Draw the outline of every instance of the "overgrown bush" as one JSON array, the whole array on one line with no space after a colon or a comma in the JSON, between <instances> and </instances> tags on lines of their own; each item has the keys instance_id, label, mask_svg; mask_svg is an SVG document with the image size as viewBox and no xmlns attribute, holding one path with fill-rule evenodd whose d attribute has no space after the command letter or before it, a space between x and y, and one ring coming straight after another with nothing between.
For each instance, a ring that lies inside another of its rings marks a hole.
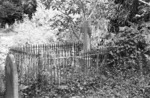
<instances>
[{"instance_id":1,"label":"overgrown bush","mask_svg":"<svg viewBox=\"0 0 150 98\"><path fill-rule=\"evenodd\" d=\"M45 7L41 4L40 0L36 3L38 3L37 10L35 14L33 15L31 20L26 16L23 20L23 22L18 22L16 21L13 26L14 31L18 33L17 36L16 35L14 39L15 45L25 45L26 43L31 44L45 44L53 42L55 42L57 38L56 34L57 32L57 30L52 30L50 26L51 23L50 20L53 16L52 14L56 13L55 12L51 10L45 9Z\"/></svg>"},{"instance_id":2,"label":"overgrown bush","mask_svg":"<svg viewBox=\"0 0 150 98\"><path fill-rule=\"evenodd\" d=\"M8 0L1 0L0 3L0 27L5 27L6 24L11 25L17 20L18 21L22 21L24 17L24 14L27 14L30 19L32 18L32 14L35 13L37 7L37 3L36 0L25 0L21 1L17 0L10 0L12 1Z\"/></svg>"},{"instance_id":3,"label":"overgrown bush","mask_svg":"<svg viewBox=\"0 0 150 98\"><path fill-rule=\"evenodd\" d=\"M140 29L139 30L137 26L133 27L126 27L126 29L115 36L111 42L107 44L109 45L108 46L114 47L115 44L115 48L111 50L108 54L107 64L106 68L111 72L115 74L112 75L118 75L122 74L125 77L129 75L130 76L131 76L137 73L145 74L149 74L150 67L149 66L147 62L148 59L146 58L150 55L147 53L149 53L147 49L148 45L147 38L148 32L143 30L144 27ZM133 72L132 74L129 72Z\"/></svg>"}]
</instances>

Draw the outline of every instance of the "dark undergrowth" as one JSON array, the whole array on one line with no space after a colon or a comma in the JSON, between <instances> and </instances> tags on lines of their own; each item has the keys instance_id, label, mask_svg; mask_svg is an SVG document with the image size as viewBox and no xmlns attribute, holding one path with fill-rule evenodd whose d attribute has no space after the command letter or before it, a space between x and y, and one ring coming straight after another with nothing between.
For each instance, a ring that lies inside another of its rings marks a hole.
<instances>
[{"instance_id":1,"label":"dark undergrowth","mask_svg":"<svg viewBox=\"0 0 150 98\"><path fill-rule=\"evenodd\" d=\"M118 76L112 75L106 71L105 73L98 76L94 78L88 78L81 81L77 80L67 82L66 84L62 84L59 86L55 84L47 84L49 83L45 81L44 83L36 82L35 82L31 85L21 91L21 95L25 97L23 98L149 98L150 94L150 74L140 76L140 74L132 74L131 76L125 77L120 74L116 75ZM2 96L4 93L4 80L3 82L1 77L0 90L1 90L0 93Z\"/></svg>"},{"instance_id":2,"label":"dark undergrowth","mask_svg":"<svg viewBox=\"0 0 150 98\"><path fill-rule=\"evenodd\" d=\"M22 96L25 96L25 98L149 98L150 94L150 75L141 76L137 75L134 75L134 76L127 79L123 78L123 76L113 77L110 75L104 76L106 75L101 75L97 77L92 79L84 79L84 81L78 81L80 80L72 81L68 82L68 83L57 86L54 84L47 84L35 83L29 87L28 87L20 92L22 92Z\"/></svg>"}]
</instances>

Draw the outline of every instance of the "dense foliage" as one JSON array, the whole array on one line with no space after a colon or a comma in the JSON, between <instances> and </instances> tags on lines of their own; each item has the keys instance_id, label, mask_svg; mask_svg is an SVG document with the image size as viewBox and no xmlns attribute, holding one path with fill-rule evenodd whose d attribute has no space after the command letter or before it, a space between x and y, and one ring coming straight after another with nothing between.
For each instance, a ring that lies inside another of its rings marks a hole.
<instances>
[{"instance_id":1,"label":"dense foliage","mask_svg":"<svg viewBox=\"0 0 150 98\"><path fill-rule=\"evenodd\" d=\"M45 3L46 1L46 0L45 1L44 4L46 4L47 9L51 9L56 10L60 12L61 13L57 15L53 18L50 20L54 23L50 26L52 27L59 30L58 35L58 36L62 36L67 35L72 39L79 41L82 41L82 33L83 29L82 27L84 23L87 19L90 26L90 28L93 28L97 30L102 29L104 29L104 25L100 25L102 22L103 19L105 21L104 17L106 17L108 13L109 8L110 9L107 5L108 5L106 1L104 0L69 0L52 0L49 2ZM93 36L93 33L90 35ZM95 32L94 30L93 32Z\"/></svg>"},{"instance_id":2,"label":"dense foliage","mask_svg":"<svg viewBox=\"0 0 150 98\"><path fill-rule=\"evenodd\" d=\"M35 44L44 43L48 42L44 39L46 38L50 40L49 42L54 42L53 38L56 38L57 41L64 41L65 37L69 41L82 40L82 32L81 25L88 20L89 22L90 29L92 29L91 39L96 39L95 43L91 44L95 44L113 47L108 53L106 61L103 65L100 65L100 72L99 77L90 80L88 76L84 81L71 81L64 85L59 87L54 85L46 85L49 79L45 78L41 81L33 81L33 84L29 86L25 89L23 89L23 95L30 97L36 95L41 97L55 97L60 98L66 97L70 98L76 96L80 98L79 96L83 96L89 98L92 94L94 97L103 98L149 98L150 94L150 72L149 74L150 68L150 53L149 49L150 37L150 6L137 0L105 0L109 2L106 2L103 0L43 0L41 1L45 6L38 7L38 11L33 15L33 19L31 20L25 18L25 21L22 23L15 23L15 30L20 33L15 38L15 42L20 42L18 45L26 44L27 41L30 44ZM12 14L18 18L18 12L25 13L16 4L15 8L16 12L9 11L17 14ZM52 9L58 12L53 18L49 16L51 8ZM55 31L51 32L50 28L56 29ZM108 26L108 31L103 29ZM149 2L149 0L142 0L146 2ZM109 24L107 25L106 21L109 21ZM42 73L41 76L46 77ZM32 9L32 6L28 6L30 8ZM29 12L25 14L30 14ZM91 59L96 59L95 57ZM2 11L1 10L0 15ZM97 32L97 34L94 33ZM94 95L99 95L95 96Z\"/></svg>"},{"instance_id":3,"label":"dense foliage","mask_svg":"<svg viewBox=\"0 0 150 98\"><path fill-rule=\"evenodd\" d=\"M148 45L148 42L146 42L146 34L147 36L148 32L143 32L142 30L138 30L135 28L127 27L124 31L117 35L114 39L112 46L112 48L114 44L116 46L115 49L111 50L108 55L107 68L110 70L108 71L115 73L112 75L118 75L122 74L123 76L123 77L127 78L126 75L128 75L132 76L133 74L130 73L130 72L143 75L144 74L149 74L149 72L150 68L147 60L148 60L150 53L149 55L149 50L147 49Z\"/></svg>"},{"instance_id":4,"label":"dense foliage","mask_svg":"<svg viewBox=\"0 0 150 98\"><path fill-rule=\"evenodd\" d=\"M113 4L110 4L110 6L113 6L114 10L114 11L111 15L110 17L109 15L110 23L108 27L109 31L111 32L118 33L120 30L119 26L120 27L128 26L129 27L133 24L137 24L139 26L143 23L148 22L150 19L150 9L149 5L144 3L140 2L140 0L114 0Z\"/></svg>"},{"instance_id":5,"label":"dense foliage","mask_svg":"<svg viewBox=\"0 0 150 98\"><path fill-rule=\"evenodd\" d=\"M135 74L141 74L141 75L145 74L149 74L149 69L150 71L149 64L149 56L150 56L148 47L149 45L149 38L148 38L150 30L149 26L150 22L150 11L149 9L150 7L142 3L137 0L114 0L114 2L109 4L112 6L113 6L114 12L109 16L107 17L111 20L110 21L108 25L108 30L110 34L114 33L114 36L108 37L111 38L111 42L110 40L107 45L112 47L116 46L115 49L111 50L108 54L108 60L106 68L107 69L110 71L107 71L113 73L113 75L122 75L122 77L130 78L127 76L132 76Z\"/></svg>"},{"instance_id":6,"label":"dense foliage","mask_svg":"<svg viewBox=\"0 0 150 98\"><path fill-rule=\"evenodd\" d=\"M17 20L22 20L25 13L26 14L27 14L31 20L32 16L32 15L36 10L37 5L36 0L10 0L12 1L8 0L1 0L0 3L0 24L2 28L3 26L4 28L5 24L11 25Z\"/></svg>"}]
</instances>

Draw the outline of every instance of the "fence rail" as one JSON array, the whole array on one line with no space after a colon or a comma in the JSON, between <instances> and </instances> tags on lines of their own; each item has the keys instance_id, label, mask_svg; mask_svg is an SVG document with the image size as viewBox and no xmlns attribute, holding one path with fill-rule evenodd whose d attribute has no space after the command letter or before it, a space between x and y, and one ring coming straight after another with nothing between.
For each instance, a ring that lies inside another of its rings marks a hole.
<instances>
[{"instance_id":1,"label":"fence rail","mask_svg":"<svg viewBox=\"0 0 150 98\"><path fill-rule=\"evenodd\" d=\"M90 52L83 51L83 44L81 43L73 43L61 44L57 43L59 44L45 45L29 45L17 47L12 47L9 54L13 54L15 60L15 64L17 68L17 72L19 80L16 82L18 82L18 86L21 88L22 85L28 87L32 85L35 81L39 81L44 83L47 84L52 84L59 85L67 83L67 82L77 80L84 81L88 79L94 78L95 75L99 73L99 70L102 64L104 64L106 58L107 48L103 47L98 50L88 51ZM5 61L8 62L10 61Z\"/></svg>"}]
</instances>

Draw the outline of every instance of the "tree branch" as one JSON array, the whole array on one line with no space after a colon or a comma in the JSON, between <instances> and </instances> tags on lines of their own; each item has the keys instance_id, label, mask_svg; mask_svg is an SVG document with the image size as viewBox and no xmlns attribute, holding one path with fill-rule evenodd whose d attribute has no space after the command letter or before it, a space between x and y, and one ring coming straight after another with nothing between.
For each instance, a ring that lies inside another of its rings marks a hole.
<instances>
[{"instance_id":1,"label":"tree branch","mask_svg":"<svg viewBox=\"0 0 150 98\"><path fill-rule=\"evenodd\" d=\"M78 40L80 42L82 42L75 32L75 31L72 25L70 26L72 30L72 32Z\"/></svg>"},{"instance_id":2,"label":"tree branch","mask_svg":"<svg viewBox=\"0 0 150 98\"><path fill-rule=\"evenodd\" d=\"M72 31L75 36L79 41L80 42L81 42L80 38L79 38L75 32L75 31L72 25L70 27L72 28L69 28L73 30ZM61 11L61 9L57 7L57 10L58 8L61 13L69 18L73 18L71 17L65 12ZM75 26L75 23L71 20L73 25Z\"/></svg>"},{"instance_id":3,"label":"tree branch","mask_svg":"<svg viewBox=\"0 0 150 98\"><path fill-rule=\"evenodd\" d=\"M97 0L96 0L94 6L93 10L92 10L87 19L87 20L90 19L94 12L96 8Z\"/></svg>"},{"instance_id":4,"label":"tree branch","mask_svg":"<svg viewBox=\"0 0 150 98\"><path fill-rule=\"evenodd\" d=\"M149 6L150 6L150 3L148 3L142 0L138 0L141 2Z\"/></svg>"}]
</instances>

